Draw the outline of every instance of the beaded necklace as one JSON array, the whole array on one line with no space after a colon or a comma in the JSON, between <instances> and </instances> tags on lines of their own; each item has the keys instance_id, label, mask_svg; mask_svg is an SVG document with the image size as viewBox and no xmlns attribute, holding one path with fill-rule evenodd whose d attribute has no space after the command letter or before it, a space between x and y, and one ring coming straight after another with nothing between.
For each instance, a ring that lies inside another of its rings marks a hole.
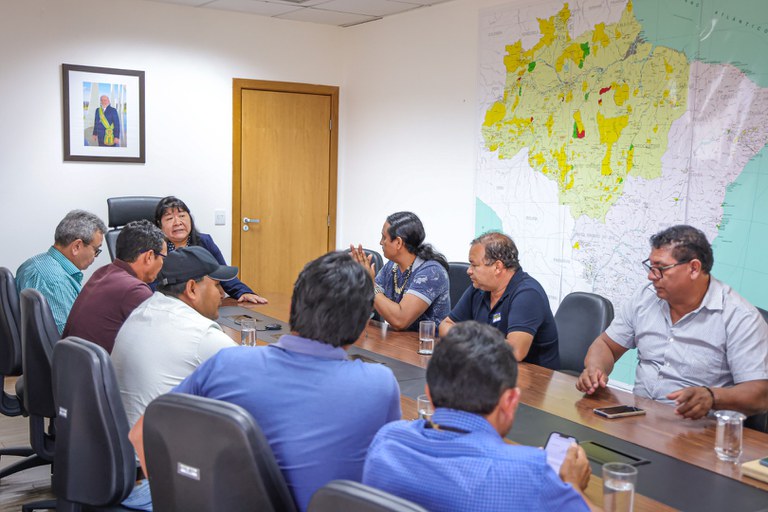
<instances>
[{"instance_id":1,"label":"beaded necklace","mask_svg":"<svg viewBox=\"0 0 768 512\"><path fill-rule=\"evenodd\" d=\"M402 286L398 286L397 273L398 266L396 263L392 268L393 281L395 294L401 295L406 286L411 273L412 265L407 268L403 275L404 278Z\"/></svg>"}]
</instances>

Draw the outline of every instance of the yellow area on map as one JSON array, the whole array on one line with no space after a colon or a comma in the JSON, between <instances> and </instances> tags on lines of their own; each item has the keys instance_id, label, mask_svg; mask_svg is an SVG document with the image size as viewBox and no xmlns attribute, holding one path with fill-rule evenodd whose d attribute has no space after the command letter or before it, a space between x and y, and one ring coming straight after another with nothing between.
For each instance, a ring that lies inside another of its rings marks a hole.
<instances>
[{"instance_id":1,"label":"yellow area on map","mask_svg":"<svg viewBox=\"0 0 768 512\"><path fill-rule=\"evenodd\" d=\"M503 159L512 157L527 148L531 167L557 183L561 205L569 205L574 218L584 215L603 220L610 207L622 196L625 178L629 175L651 179L661 176L661 158L667 148L669 131L672 123L685 113L687 104L689 64L682 52L644 42L639 24L632 11L632 3L628 2L620 20L613 24L601 23L572 39L568 29L572 14L567 3L554 16L538 20L541 37L531 48L525 49L520 40L508 45L504 59L507 76L504 98L494 104L486 111L482 132L487 148Z\"/></svg>"}]
</instances>

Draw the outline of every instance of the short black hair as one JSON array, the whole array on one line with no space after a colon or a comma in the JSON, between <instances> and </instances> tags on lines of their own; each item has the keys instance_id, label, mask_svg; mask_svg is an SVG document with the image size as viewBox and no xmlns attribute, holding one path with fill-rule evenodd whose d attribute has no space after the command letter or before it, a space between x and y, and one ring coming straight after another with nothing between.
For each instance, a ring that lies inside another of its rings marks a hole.
<instances>
[{"instance_id":1,"label":"short black hair","mask_svg":"<svg viewBox=\"0 0 768 512\"><path fill-rule=\"evenodd\" d=\"M308 263L300 273L295 283L291 300L290 322L291 330L296 332L299 336L322 342L337 347L354 343L359 337L366 325L372 312L374 295L372 280L362 266L349 257L348 252L336 251L324 255Z\"/></svg>"},{"instance_id":2,"label":"short black hair","mask_svg":"<svg viewBox=\"0 0 768 512\"><path fill-rule=\"evenodd\" d=\"M652 248L657 249L670 247L672 256L679 262L685 262L697 259L701 261L703 273L709 274L712 268L714 261L712 249L704 233L700 230L689 225L677 225L665 229L651 236L650 241Z\"/></svg>"},{"instance_id":3,"label":"short black hair","mask_svg":"<svg viewBox=\"0 0 768 512\"><path fill-rule=\"evenodd\" d=\"M499 330L489 325L473 321L466 321L456 324L438 343L430 360L426 373L431 399L435 407L449 408L482 415L490 414L496 407L503 392L516 386L518 367L513 350Z\"/></svg>"},{"instance_id":4,"label":"short black hair","mask_svg":"<svg viewBox=\"0 0 768 512\"><path fill-rule=\"evenodd\" d=\"M121 229L116 242L116 258L126 262L134 262L142 253L152 250L157 254L162 252L165 238L162 232L157 227L147 220L142 220L129 222Z\"/></svg>"},{"instance_id":5,"label":"short black hair","mask_svg":"<svg viewBox=\"0 0 768 512\"><path fill-rule=\"evenodd\" d=\"M484 245L485 250L485 259L484 263L491 265L496 261L501 261L505 268L517 271L520 267L519 258L519 251L511 237L501 232L488 232L472 240L471 246L478 244Z\"/></svg>"},{"instance_id":6,"label":"short black hair","mask_svg":"<svg viewBox=\"0 0 768 512\"><path fill-rule=\"evenodd\" d=\"M54 240L57 245L64 247L79 239L86 245L90 245L93 240L95 233L100 232L103 236L107 231L107 227L100 218L89 212L82 210L72 210L60 221L55 230Z\"/></svg>"}]
</instances>

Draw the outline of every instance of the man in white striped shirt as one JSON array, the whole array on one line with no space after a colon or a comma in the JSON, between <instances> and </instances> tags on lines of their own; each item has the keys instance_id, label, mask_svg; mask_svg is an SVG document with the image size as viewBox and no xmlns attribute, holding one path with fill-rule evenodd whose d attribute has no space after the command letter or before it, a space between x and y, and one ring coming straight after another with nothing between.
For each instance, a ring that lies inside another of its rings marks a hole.
<instances>
[{"instance_id":1,"label":"man in white striped shirt","mask_svg":"<svg viewBox=\"0 0 768 512\"><path fill-rule=\"evenodd\" d=\"M585 358L585 367L575 387L589 395L605 385L615 363L628 349L637 348L638 361L634 391L638 395L674 404L676 413L685 418L699 419L713 409L730 409L753 415L768 410L768 326L756 308L725 284L710 275L713 262L711 246L702 232L690 226L681 225L671 227L651 236L651 256L643 262L651 282L636 292L619 310L611 325L594 341Z\"/></svg>"}]
</instances>

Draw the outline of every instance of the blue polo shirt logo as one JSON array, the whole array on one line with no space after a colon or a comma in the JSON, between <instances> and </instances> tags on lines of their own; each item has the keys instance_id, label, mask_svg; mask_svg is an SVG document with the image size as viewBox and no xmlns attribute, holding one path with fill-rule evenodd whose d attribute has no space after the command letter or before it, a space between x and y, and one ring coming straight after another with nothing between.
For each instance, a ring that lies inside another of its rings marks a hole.
<instances>
[{"instance_id":1,"label":"blue polo shirt logo","mask_svg":"<svg viewBox=\"0 0 768 512\"><path fill-rule=\"evenodd\" d=\"M499 312L497 312L493 314L493 315L491 323L496 324L494 323L498 323L501 319L501 313Z\"/></svg>"}]
</instances>

